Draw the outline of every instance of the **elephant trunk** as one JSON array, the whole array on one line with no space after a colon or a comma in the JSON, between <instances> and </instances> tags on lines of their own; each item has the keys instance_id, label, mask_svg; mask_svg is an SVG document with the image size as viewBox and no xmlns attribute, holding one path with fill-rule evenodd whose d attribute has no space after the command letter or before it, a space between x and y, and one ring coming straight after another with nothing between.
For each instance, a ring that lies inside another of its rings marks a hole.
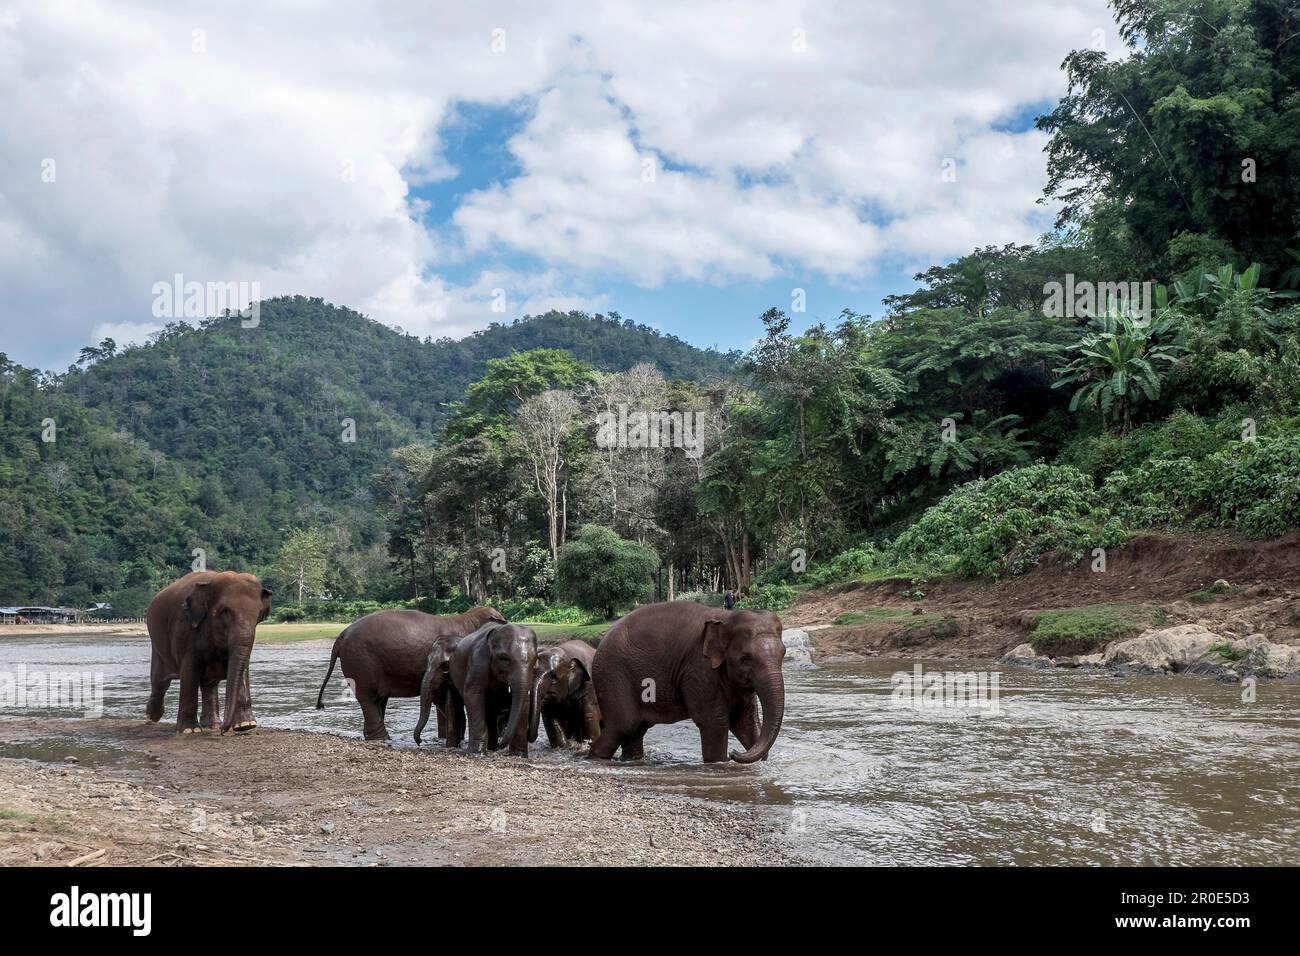
<instances>
[{"instance_id":1,"label":"elephant trunk","mask_svg":"<svg viewBox=\"0 0 1300 956\"><path fill-rule=\"evenodd\" d=\"M532 679L534 669L531 661L525 661L517 664L511 672L510 682L510 691L511 703L507 727L504 736L512 755L527 756L527 730L532 718Z\"/></svg>"},{"instance_id":2,"label":"elephant trunk","mask_svg":"<svg viewBox=\"0 0 1300 956\"><path fill-rule=\"evenodd\" d=\"M417 744L422 743L421 734L427 723L434 698L436 678L438 667L434 665L427 668L422 680L420 699L420 708L419 719L414 730L414 739Z\"/></svg>"},{"instance_id":3,"label":"elephant trunk","mask_svg":"<svg viewBox=\"0 0 1300 956\"><path fill-rule=\"evenodd\" d=\"M545 671L535 668L535 672L530 699L528 743L534 743L538 740L542 705L541 707L542 683L545 677Z\"/></svg>"},{"instance_id":4,"label":"elephant trunk","mask_svg":"<svg viewBox=\"0 0 1300 956\"><path fill-rule=\"evenodd\" d=\"M229 732L240 709L243 698L244 684L247 678L252 646L251 634L246 642L242 641L230 649L227 666L225 710L221 728L223 734Z\"/></svg>"},{"instance_id":5,"label":"elephant trunk","mask_svg":"<svg viewBox=\"0 0 1300 956\"><path fill-rule=\"evenodd\" d=\"M759 736L752 747L742 753L730 751L731 760L744 764L752 763L766 758L778 735L782 724L784 709L784 683L778 664L775 670L757 682L756 691L763 713L763 720Z\"/></svg>"}]
</instances>

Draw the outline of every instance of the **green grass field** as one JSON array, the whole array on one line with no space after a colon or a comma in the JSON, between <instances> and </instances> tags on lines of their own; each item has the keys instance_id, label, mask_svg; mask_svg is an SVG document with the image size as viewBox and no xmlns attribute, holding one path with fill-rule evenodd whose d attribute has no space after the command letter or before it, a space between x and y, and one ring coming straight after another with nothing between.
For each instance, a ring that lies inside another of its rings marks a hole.
<instances>
[{"instance_id":1,"label":"green grass field","mask_svg":"<svg viewBox=\"0 0 1300 956\"><path fill-rule=\"evenodd\" d=\"M257 641L269 643L288 643L321 639L333 639L347 626L347 622L293 622L275 624L265 623L257 627ZM592 643L607 631L611 623L604 622L593 624L561 624L518 622L532 628L538 636L539 644L554 644L578 638Z\"/></svg>"},{"instance_id":2,"label":"green grass field","mask_svg":"<svg viewBox=\"0 0 1300 956\"><path fill-rule=\"evenodd\" d=\"M258 626L256 636L257 642L287 643L326 638L333 639L349 624L345 622L292 622L275 624L265 623Z\"/></svg>"},{"instance_id":3,"label":"green grass field","mask_svg":"<svg viewBox=\"0 0 1300 956\"><path fill-rule=\"evenodd\" d=\"M536 634L540 644L555 644L578 638L592 644L608 630L612 622L605 622L584 625L517 622L530 627Z\"/></svg>"}]
</instances>

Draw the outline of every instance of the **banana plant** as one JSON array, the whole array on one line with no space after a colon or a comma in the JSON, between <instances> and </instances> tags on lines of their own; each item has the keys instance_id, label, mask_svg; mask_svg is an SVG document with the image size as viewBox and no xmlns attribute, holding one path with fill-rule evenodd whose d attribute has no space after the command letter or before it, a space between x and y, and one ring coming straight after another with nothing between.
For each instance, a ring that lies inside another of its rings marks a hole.
<instances>
[{"instance_id":1,"label":"banana plant","mask_svg":"<svg viewBox=\"0 0 1300 956\"><path fill-rule=\"evenodd\" d=\"M1083 407L1099 409L1105 422L1118 421L1123 431L1130 429L1133 410L1143 402L1159 399L1161 383L1161 367L1172 365L1185 349L1175 344L1161 342L1170 335L1177 316L1167 311L1148 322L1125 312L1111 311L1097 321L1098 331L1085 335L1073 351L1078 353L1073 360L1055 370L1061 377L1053 384L1054 388L1077 386L1070 404L1071 412Z\"/></svg>"}]
</instances>

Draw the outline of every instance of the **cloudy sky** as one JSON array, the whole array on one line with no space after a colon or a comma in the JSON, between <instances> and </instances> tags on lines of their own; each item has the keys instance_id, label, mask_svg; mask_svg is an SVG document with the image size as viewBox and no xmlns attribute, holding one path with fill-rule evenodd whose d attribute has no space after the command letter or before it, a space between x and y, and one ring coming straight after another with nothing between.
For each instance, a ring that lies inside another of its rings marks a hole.
<instances>
[{"instance_id":1,"label":"cloudy sky","mask_svg":"<svg viewBox=\"0 0 1300 956\"><path fill-rule=\"evenodd\" d=\"M794 288L806 290L805 322L834 319L844 307L879 316L881 295L911 288L911 273L982 244L1032 240L1050 225L1051 211L1035 204L1045 179L1042 137L1031 120L1065 90L1059 64L1070 49L1104 44L1116 56L1120 44L1103 0L872 0L868 2L446 3L243 3L207 5L0 0L0 350L24 364L62 369L88 341L140 339L155 327L153 286L180 273L190 282L258 282L263 295L315 294L419 335L454 335L553 307L617 312L702 345L745 348L760 330L755 317L772 304L790 310Z\"/></svg>"}]
</instances>

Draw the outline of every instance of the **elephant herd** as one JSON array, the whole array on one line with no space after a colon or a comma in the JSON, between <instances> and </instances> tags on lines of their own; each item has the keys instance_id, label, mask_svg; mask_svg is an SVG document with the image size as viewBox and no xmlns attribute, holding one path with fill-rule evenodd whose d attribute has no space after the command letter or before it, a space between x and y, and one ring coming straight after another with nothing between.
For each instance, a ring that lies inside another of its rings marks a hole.
<instances>
[{"instance_id":1,"label":"elephant herd","mask_svg":"<svg viewBox=\"0 0 1300 956\"><path fill-rule=\"evenodd\" d=\"M391 697L420 697L420 714L413 738L419 744L431 714L436 712L436 735L451 749L466 741L471 754L500 749L525 757L543 728L552 749L590 741L590 759L640 759L649 727L690 719L700 731L704 762L765 760L780 731L784 710L782 625L776 614L766 611L724 610L686 601L643 605L615 622L595 649L581 640L540 647L531 628L508 622L494 607L477 607L461 615L439 616L412 610L381 611L363 617L343 630L335 642L315 706L324 708L324 693L337 662L360 704L366 740L388 740L384 709ZM176 729L185 735L216 728L217 682L227 682L222 731L246 732L256 726L247 671L256 627L269 613L271 594L254 575L229 572L193 572L157 593L146 618L153 647L148 719L159 721L167 688L178 677L182 689ZM735 736L744 750L728 750L728 736Z\"/></svg>"}]
</instances>

